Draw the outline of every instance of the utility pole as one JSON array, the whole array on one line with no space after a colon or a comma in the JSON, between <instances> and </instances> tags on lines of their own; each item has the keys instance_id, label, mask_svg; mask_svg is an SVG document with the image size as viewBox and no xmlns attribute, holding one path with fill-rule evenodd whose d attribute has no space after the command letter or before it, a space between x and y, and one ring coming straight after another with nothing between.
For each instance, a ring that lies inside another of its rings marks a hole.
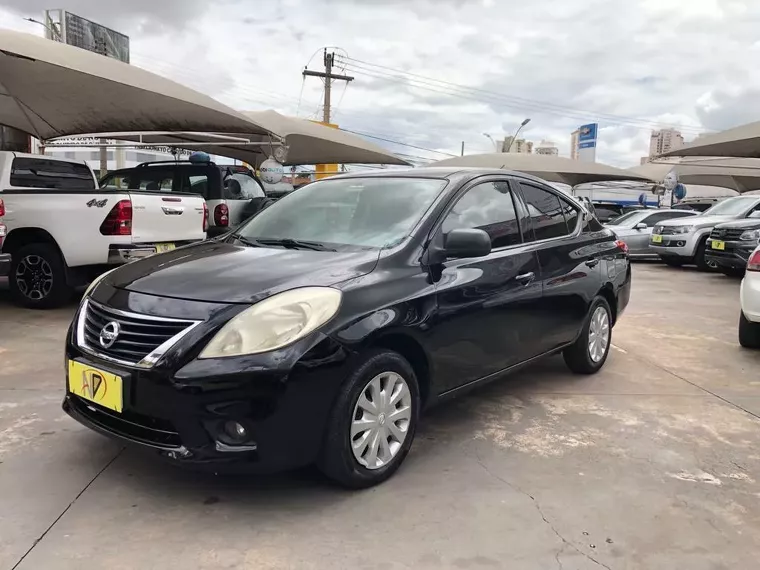
<instances>
[{"instance_id":1,"label":"utility pole","mask_svg":"<svg viewBox=\"0 0 760 570\"><path fill-rule=\"evenodd\" d=\"M308 76L324 78L325 82L323 120L324 124L330 124L331 114L331 86L332 80L340 80L348 82L353 81L354 77L343 75L337 75L332 73L335 54L333 52L329 54L325 48L323 58L324 62L325 72L317 72L306 69L302 73L304 77Z\"/></svg>"}]
</instances>

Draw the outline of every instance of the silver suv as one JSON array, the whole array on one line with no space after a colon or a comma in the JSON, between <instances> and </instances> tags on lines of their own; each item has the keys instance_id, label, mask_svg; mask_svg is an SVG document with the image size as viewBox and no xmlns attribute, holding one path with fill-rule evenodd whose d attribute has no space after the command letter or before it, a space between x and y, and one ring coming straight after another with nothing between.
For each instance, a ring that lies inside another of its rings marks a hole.
<instances>
[{"instance_id":1,"label":"silver suv","mask_svg":"<svg viewBox=\"0 0 760 570\"><path fill-rule=\"evenodd\" d=\"M650 240L650 248L667 264L673 266L680 266L686 264L695 264L700 269L706 271L715 269L714 262L708 262L705 258L706 243L710 233L715 225L729 221L746 218L760 218L760 197L753 195L733 197L720 202L700 215L680 220L670 220L658 223L654 228Z\"/></svg>"}]
</instances>

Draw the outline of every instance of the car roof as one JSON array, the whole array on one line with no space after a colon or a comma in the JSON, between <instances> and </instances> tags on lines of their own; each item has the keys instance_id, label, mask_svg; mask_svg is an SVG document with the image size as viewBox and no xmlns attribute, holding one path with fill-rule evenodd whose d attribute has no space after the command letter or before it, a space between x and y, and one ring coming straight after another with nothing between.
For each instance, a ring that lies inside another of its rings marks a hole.
<instances>
[{"instance_id":1,"label":"car roof","mask_svg":"<svg viewBox=\"0 0 760 570\"><path fill-rule=\"evenodd\" d=\"M370 178L401 177L455 180L459 181L491 175L509 176L539 183L552 187L548 182L540 178L522 172L503 169L495 169L471 167L441 167L404 168L400 169L395 168L369 172L365 171L346 173L330 177L330 179Z\"/></svg>"}]
</instances>

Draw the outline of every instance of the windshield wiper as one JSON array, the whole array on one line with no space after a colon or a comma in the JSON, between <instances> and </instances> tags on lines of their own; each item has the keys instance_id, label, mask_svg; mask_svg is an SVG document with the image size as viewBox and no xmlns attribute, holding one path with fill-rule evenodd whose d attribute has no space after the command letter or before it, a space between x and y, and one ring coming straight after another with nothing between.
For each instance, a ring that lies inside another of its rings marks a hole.
<instances>
[{"instance_id":1,"label":"windshield wiper","mask_svg":"<svg viewBox=\"0 0 760 570\"><path fill-rule=\"evenodd\" d=\"M289 238L260 238L255 240L256 245L269 245L280 246L291 249L302 249L320 251L337 251L336 249L328 247L318 242L297 240Z\"/></svg>"},{"instance_id":2,"label":"windshield wiper","mask_svg":"<svg viewBox=\"0 0 760 570\"><path fill-rule=\"evenodd\" d=\"M265 245L256 240L252 240L244 237L237 234L232 234L230 237L248 246L253 247L261 247Z\"/></svg>"}]
</instances>

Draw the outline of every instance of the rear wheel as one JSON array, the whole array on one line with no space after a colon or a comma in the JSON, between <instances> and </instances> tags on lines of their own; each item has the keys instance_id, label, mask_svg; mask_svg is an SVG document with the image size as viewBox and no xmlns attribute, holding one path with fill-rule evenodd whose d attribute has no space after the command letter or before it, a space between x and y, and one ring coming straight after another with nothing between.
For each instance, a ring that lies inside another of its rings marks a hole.
<instances>
[{"instance_id":1,"label":"rear wheel","mask_svg":"<svg viewBox=\"0 0 760 570\"><path fill-rule=\"evenodd\" d=\"M603 297L599 296L593 300L586 322L580 335L574 344L563 351L564 360L571 371L581 374L594 374L604 365L610 349L612 328L611 311L608 303Z\"/></svg>"},{"instance_id":2,"label":"rear wheel","mask_svg":"<svg viewBox=\"0 0 760 570\"><path fill-rule=\"evenodd\" d=\"M706 243L706 239L700 243L696 252L694 261L698 269L705 272L717 271L719 267L716 262L705 259Z\"/></svg>"},{"instance_id":3,"label":"rear wheel","mask_svg":"<svg viewBox=\"0 0 760 570\"><path fill-rule=\"evenodd\" d=\"M760 347L760 323L755 323L748 320L742 312L740 312L739 327L739 342L742 347L755 349Z\"/></svg>"},{"instance_id":4,"label":"rear wheel","mask_svg":"<svg viewBox=\"0 0 760 570\"><path fill-rule=\"evenodd\" d=\"M10 289L15 301L22 306L39 309L52 308L63 305L71 299L73 289L67 284L65 263L56 247L50 244L31 244L22 247L13 253L13 257L9 279Z\"/></svg>"},{"instance_id":5,"label":"rear wheel","mask_svg":"<svg viewBox=\"0 0 760 570\"><path fill-rule=\"evenodd\" d=\"M410 450L415 433L420 404L420 395L416 376L410 364L396 352L378 349L367 354L362 363L357 365L342 388L331 413L324 444L318 463L320 470L333 480L349 488L365 488L383 482L395 473Z\"/></svg>"}]
</instances>

